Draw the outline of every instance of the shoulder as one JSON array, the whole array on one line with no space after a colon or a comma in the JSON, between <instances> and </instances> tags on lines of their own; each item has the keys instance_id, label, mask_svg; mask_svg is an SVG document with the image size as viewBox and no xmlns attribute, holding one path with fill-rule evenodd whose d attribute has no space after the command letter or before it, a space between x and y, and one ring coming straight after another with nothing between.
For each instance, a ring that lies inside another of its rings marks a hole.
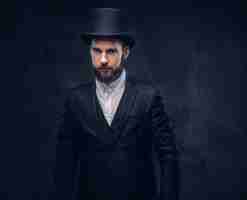
<instances>
[{"instance_id":1,"label":"shoulder","mask_svg":"<svg viewBox=\"0 0 247 200\"><path fill-rule=\"evenodd\" d=\"M145 80L139 79L135 77L132 77L130 78L132 82L133 82L136 89L139 94L142 94L140 95L148 98L151 98L156 95L160 93L160 90L157 84L152 80Z\"/></svg>"},{"instance_id":2,"label":"shoulder","mask_svg":"<svg viewBox=\"0 0 247 200\"><path fill-rule=\"evenodd\" d=\"M160 90L157 84L152 80L140 80L134 77L132 77L131 80L135 88L136 94L136 99L139 105L144 107L143 108L147 113L152 107L152 105L156 105L157 104L157 100L163 103L163 101Z\"/></svg>"},{"instance_id":3,"label":"shoulder","mask_svg":"<svg viewBox=\"0 0 247 200\"><path fill-rule=\"evenodd\" d=\"M81 82L76 85L74 85L74 86L70 88L71 93L85 92L89 90L93 86L94 82L93 80L91 80L87 81Z\"/></svg>"},{"instance_id":4,"label":"shoulder","mask_svg":"<svg viewBox=\"0 0 247 200\"><path fill-rule=\"evenodd\" d=\"M88 96L91 91L91 89L93 85L93 80L87 80L89 81L85 81L77 83L72 85L72 84L65 88L64 91L64 97L65 101L69 102L73 102L76 99L81 98L85 96Z\"/></svg>"}]
</instances>

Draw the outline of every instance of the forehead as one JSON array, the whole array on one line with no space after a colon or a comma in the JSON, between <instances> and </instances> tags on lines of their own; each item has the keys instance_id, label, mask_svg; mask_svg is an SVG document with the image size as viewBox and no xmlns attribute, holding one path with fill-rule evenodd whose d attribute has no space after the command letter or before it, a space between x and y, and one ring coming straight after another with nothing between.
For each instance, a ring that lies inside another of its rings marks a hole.
<instances>
[{"instance_id":1,"label":"forehead","mask_svg":"<svg viewBox=\"0 0 247 200\"><path fill-rule=\"evenodd\" d=\"M91 47L104 48L116 48L118 49L122 47L122 42L120 40L112 38L102 38L104 37L101 38L93 39L91 45Z\"/></svg>"}]
</instances>

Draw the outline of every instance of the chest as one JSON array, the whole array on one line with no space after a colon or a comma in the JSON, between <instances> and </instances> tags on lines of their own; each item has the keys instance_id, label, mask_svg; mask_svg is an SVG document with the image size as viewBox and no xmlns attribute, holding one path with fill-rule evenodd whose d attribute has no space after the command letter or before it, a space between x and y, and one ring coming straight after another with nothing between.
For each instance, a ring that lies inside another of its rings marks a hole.
<instances>
[{"instance_id":1,"label":"chest","mask_svg":"<svg viewBox=\"0 0 247 200\"><path fill-rule=\"evenodd\" d=\"M110 127L118 107L121 99L123 95L125 89L124 85L123 87L116 88L112 90L106 91L103 90L99 88L96 88L96 94L97 98L96 100L99 104L105 119Z\"/></svg>"},{"instance_id":2,"label":"chest","mask_svg":"<svg viewBox=\"0 0 247 200\"><path fill-rule=\"evenodd\" d=\"M124 149L140 149L144 146L150 146L152 139L152 135L150 127L150 117L148 112L149 102L145 99L136 91L128 92L124 91L115 112L114 117L111 124L108 123L104 115L104 111L96 95L92 96L89 101L89 97L81 99L74 104L74 111L81 125L82 129L77 135L81 144L87 149L95 150L105 148L116 146L120 146Z\"/></svg>"}]
</instances>

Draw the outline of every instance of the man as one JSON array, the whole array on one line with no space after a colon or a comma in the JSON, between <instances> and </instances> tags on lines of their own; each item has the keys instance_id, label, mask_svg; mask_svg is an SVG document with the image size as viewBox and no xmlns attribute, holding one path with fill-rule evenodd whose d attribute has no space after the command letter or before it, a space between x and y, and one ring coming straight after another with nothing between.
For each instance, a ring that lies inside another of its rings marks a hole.
<instances>
[{"instance_id":1,"label":"man","mask_svg":"<svg viewBox=\"0 0 247 200\"><path fill-rule=\"evenodd\" d=\"M151 84L138 81L129 75L125 67L126 60L131 49L135 44L135 40L128 31L122 13L117 9L108 9L95 9L91 14L92 19L90 31L82 33L81 37L89 46L91 59L95 75L95 79L91 82L82 84L72 90L66 101L64 114L60 116L57 127L56 166L54 170L55 195L53 199L93 200L145 200L160 199L172 200L176 199L175 169L176 153L172 128L164 106L162 97L157 89ZM155 171L155 155L157 156L160 166L160 182L157 178Z\"/></svg>"}]
</instances>

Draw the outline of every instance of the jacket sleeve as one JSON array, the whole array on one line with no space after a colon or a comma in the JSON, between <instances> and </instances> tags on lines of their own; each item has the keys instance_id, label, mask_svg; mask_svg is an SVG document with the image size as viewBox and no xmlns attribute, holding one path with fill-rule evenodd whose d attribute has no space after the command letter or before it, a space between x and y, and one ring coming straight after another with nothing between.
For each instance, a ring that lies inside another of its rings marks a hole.
<instances>
[{"instance_id":1,"label":"jacket sleeve","mask_svg":"<svg viewBox=\"0 0 247 200\"><path fill-rule=\"evenodd\" d=\"M160 191L159 200L174 200L178 199L178 182L177 177L178 179L177 152L175 142L175 136L173 130L172 123L171 125L171 120L168 116L165 110L163 99L159 91L156 88L153 98L151 106L151 116L152 132L154 135L154 149L158 156L158 160L160 165Z\"/></svg>"},{"instance_id":2,"label":"jacket sleeve","mask_svg":"<svg viewBox=\"0 0 247 200\"><path fill-rule=\"evenodd\" d=\"M69 98L65 103L64 110L57 114L56 119L55 132L54 130L56 147L54 165L52 169L52 177L54 189L51 194L51 199L55 200L57 199L61 200L66 199L70 199L73 192L73 186L74 178L76 167L78 155L78 151L77 146L75 142L75 134L79 127L79 124L76 119L72 110Z\"/></svg>"}]
</instances>

